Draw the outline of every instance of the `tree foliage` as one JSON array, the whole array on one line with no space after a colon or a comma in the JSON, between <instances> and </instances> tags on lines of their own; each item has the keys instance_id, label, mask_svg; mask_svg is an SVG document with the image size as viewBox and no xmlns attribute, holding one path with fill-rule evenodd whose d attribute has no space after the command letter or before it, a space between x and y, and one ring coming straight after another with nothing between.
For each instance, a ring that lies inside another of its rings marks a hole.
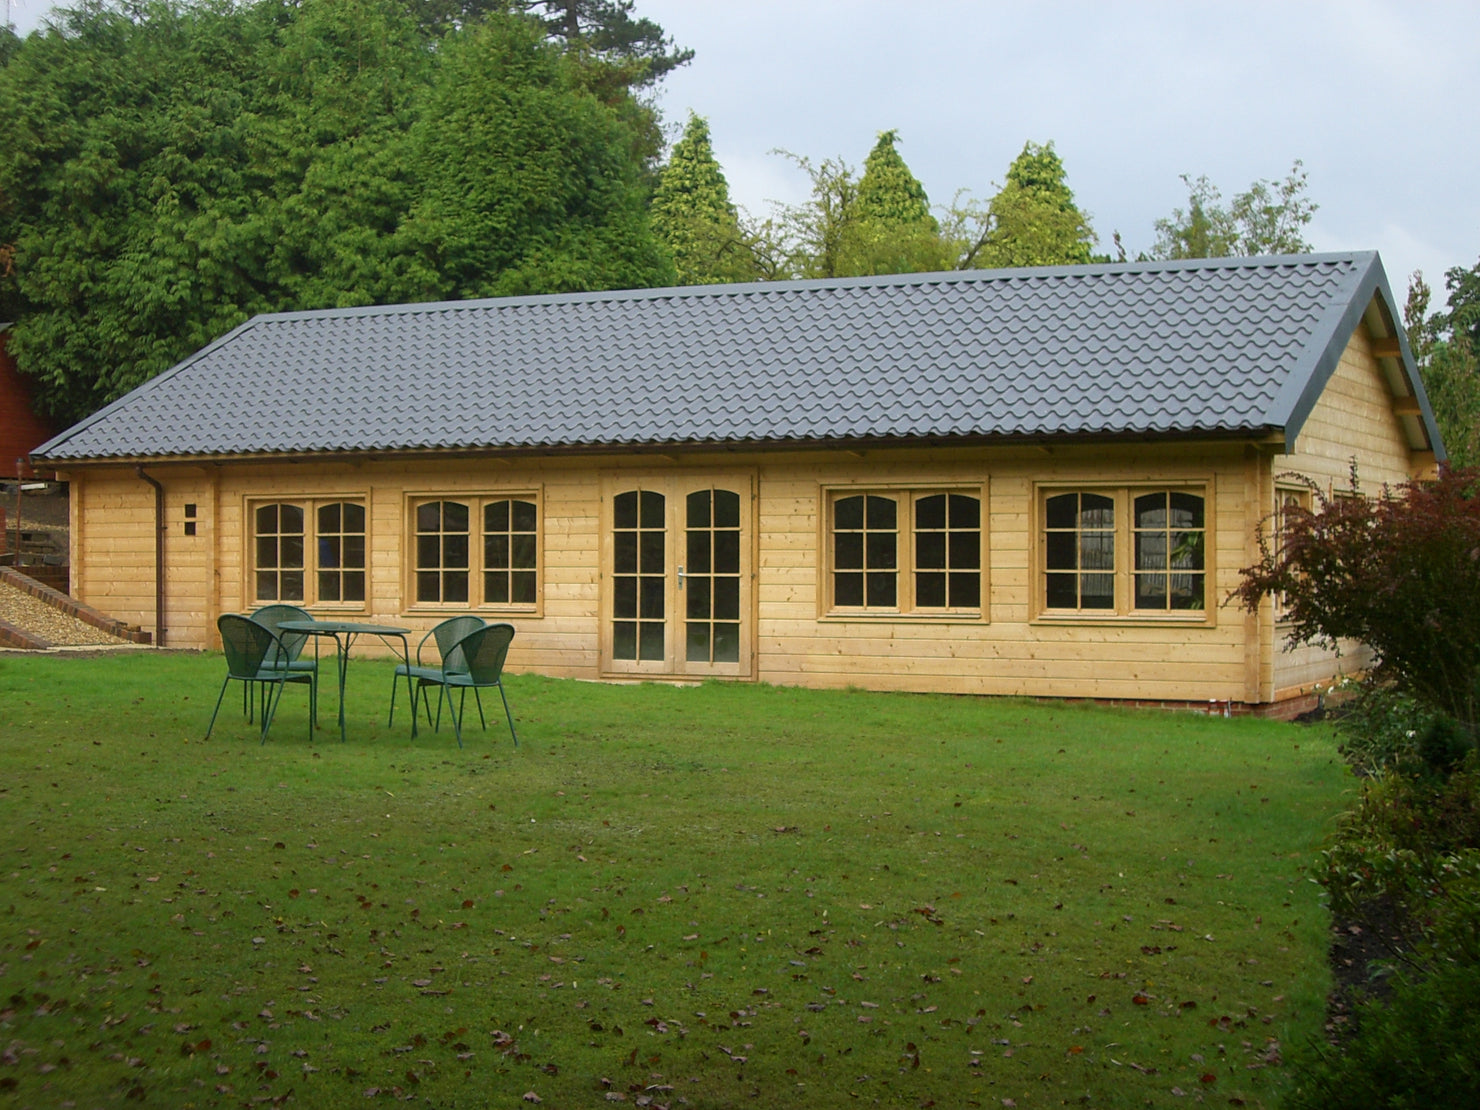
<instances>
[{"instance_id":1,"label":"tree foliage","mask_svg":"<svg viewBox=\"0 0 1480 1110\"><path fill-rule=\"evenodd\" d=\"M1286 596L1291 644L1314 643L1334 647L1343 639L1360 640L1374 651L1380 674L1411 695L1473 730L1480 722L1480 470L1445 470L1436 481L1412 481L1375 499L1360 497L1354 472L1350 497L1327 498L1317 488L1317 510L1291 512L1277 547L1261 537L1261 559L1242 571L1242 581L1234 596L1252 612L1269 596Z\"/></svg>"},{"instance_id":2,"label":"tree foliage","mask_svg":"<svg viewBox=\"0 0 1480 1110\"><path fill-rule=\"evenodd\" d=\"M953 224L961 229L961 266L975 268L992 268L1091 263L1096 238L1088 216L1078 208L1064 167L1051 142L1047 144L1028 142L1009 168L1004 185L990 201L984 213L966 206L957 210ZM974 239L966 229L977 228Z\"/></svg>"},{"instance_id":3,"label":"tree foliage","mask_svg":"<svg viewBox=\"0 0 1480 1110\"><path fill-rule=\"evenodd\" d=\"M1171 216L1154 222L1157 235L1151 257L1158 259L1186 259L1304 253L1312 249L1303 234L1318 207L1307 195L1307 174L1298 158L1284 181L1256 180L1247 191L1236 195L1228 206L1224 207L1220 190L1205 176L1181 175L1189 193L1187 208L1175 208Z\"/></svg>"},{"instance_id":4,"label":"tree foliage","mask_svg":"<svg viewBox=\"0 0 1480 1110\"><path fill-rule=\"evenodd\" d=\"M946 266L938 221L931 212L926 191L897 151L898 132L890 130L881 133L866 159L862 176L858 181L854 209L843 230L841 267L846 273L859 275L920 272L940 269Z\"/></svg>"},{"instance_id":5,"label":"tree foliage","mask_svg":"<svg viewBox=\"0 0 1480 1110\"><path fill-rule=\"evenodd\" d=\"M77 418L130 389L256 312L447 297L654 285L672 281L672 266L650 230L646 210L655 117L601 58L550 41L542 24L497 5L462 4L441 22L404 0L253 0L249 3L136 1L93 3L56 15L54 27L8 43L0 57L0 118L7 119L7 157L0 161L0 317L17 321L10 346L23 370L40 380L40 405L61 419Z\"/></svg>"},{"instance_id":6,"label":"tree foliage","mask_svg":"<svg viewBox=\"0 0 1480 1110\"><path fill-rule=\"evenodd\" d=\"M679 281L696 284L750 280L758 275L750 242L741 227L737 208L731 203L727 181L714 155L707 121L691 112L681 139L676 143L662 172L651 205L653 228L672 254Z\"/></svg>"},{"instance_id":7,"label":"tree foliage","mask_svg":"<svg viewBox=\"0 0 1480 1110\"><path fill-rule=\"evenodd\" d=\"M1429 314L1431 291L1420 272L1411 277L1404 313L1405 327L1416 363L1452 466L1461 467L1480 466L1480 370L1471 330L1464 326L1465 308L1462 298L1458 312ZM1455 289L1454 275L1468 271L1450 270L1451 290ZM1451 292L1451 307L1455 299Z\"/></svg>"}]
</instances>

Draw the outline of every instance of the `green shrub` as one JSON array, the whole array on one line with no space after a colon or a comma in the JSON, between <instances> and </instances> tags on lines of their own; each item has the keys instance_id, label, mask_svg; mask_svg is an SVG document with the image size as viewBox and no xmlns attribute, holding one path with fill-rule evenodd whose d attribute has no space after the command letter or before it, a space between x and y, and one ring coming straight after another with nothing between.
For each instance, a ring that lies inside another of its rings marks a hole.
<instances>
[{"instance_id":1,"label":"green shrub","mask_svg":"<svg viewBox=\"0 0 1480 1110\"><path fill-rule=\"evenodd\" d=\"M1436 718L1435 712L1425 707L1410 694L1389 683L1370 679L1360 684L1353 696L1343 704L1336 725L1340 740L1339 750L1356 771L1366 776L1396 768L1412 767L1419 758L1418 741Z\"/></svg>"},{"instance_id":2,"label":"green shrub","mask_svg":"<svg viewBox=\"0 0 1480 1110\"><path fill-rule=\"evenodd\" d=\"M1366 1001L1356 1009L1353 1035L1338 1046L1319 1044L1292 1062L1296 1085L1284 1104L1292 1110L1372 1110L1379 1108L1433 1108L1480 1104L1480 966L1472 964L1438 968L1423 978L1397 977L1388 1004Z\"/></svg>"}]
</instances>

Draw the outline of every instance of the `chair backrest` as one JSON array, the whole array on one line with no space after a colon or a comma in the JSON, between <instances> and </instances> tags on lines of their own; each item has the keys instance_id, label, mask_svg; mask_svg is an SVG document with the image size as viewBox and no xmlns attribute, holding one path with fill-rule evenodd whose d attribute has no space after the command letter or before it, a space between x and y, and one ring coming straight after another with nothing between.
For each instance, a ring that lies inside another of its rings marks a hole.
<instances>
[{"instance_id":1,"label":"chair backrest","mask_svg":"<svg viewBox=\"0 0 1480 1110\"><path fill-rule=\"evenodd\" d=\"M481 616L465 615L446 619L434 627L428 635L435 640L444 672L466 672L467 668L458 649L459 642L470 633L486 626Z\"/></svg>"},{"instance_id":2,"label":"chair backrest","mask_svg":"<svg viewBox=\"0 0 1480 1110\"><path fill-rule=\"evenodd\" d=\"M308 633L282 632L279 626L283 621L305 621L313 619L312 614L305 609L289 604L278 603L262 607L251 614L251 619L272 631L278 638L281 650L281 657L276 653L266 661L271 665L292 662L299 657L308 639Z\"/></svg>"},{"instance_id":3,"label":"chair backrest","mask_svg":"<svg viewBox=\"0 0 1480 1110\"><path fill-rule=\"evenodd\" d=\"M241 679L255 679L270 654L282 650L281 643L270 629L250 618L234 614L224 614L217 620L230 676Z\"/></svg>"},{"instance_id":4,"label":"chair backrest","mask_svg":"<svg viewBox=\"0 0 1480 1110\"><path fill-rule=\"evenodd\" d=\"M501 622L487 625L472 632L459 641L455 648L465 665L464 673L468 674L475 685L493 685L499 682L501 674L510 644L515 634L513 625Z\"/></svg>"}]
</instances>

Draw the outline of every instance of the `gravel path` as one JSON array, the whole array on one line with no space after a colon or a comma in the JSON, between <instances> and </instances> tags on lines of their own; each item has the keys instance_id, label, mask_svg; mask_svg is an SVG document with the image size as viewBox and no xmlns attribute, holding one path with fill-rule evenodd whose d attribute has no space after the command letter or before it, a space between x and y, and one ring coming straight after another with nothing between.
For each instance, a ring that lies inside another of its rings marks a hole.
<instances>
[{"instance_id":1,"label":"gravel path","mask_svg":"<svg viewBox=\"0 0 1480 1110\"><path fill-rule=\"evenodd\" d=\"M120 645L129 643L52 607L7 583L0 582L0 618L57 646L81 646Z\"/></svg>"}]
</instances>

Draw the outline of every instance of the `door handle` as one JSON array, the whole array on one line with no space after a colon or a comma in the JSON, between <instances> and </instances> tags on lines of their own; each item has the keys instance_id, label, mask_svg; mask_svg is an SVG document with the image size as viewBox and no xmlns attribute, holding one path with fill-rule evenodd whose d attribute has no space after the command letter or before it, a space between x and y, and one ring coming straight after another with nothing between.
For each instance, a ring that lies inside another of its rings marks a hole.
<instances>
[{"instance_id":1,"label":"door handle","mask_svg":"<svg viewBox=\"0 0 1480 1110\"><path fill-rule=\"evenodd\" d=\"M684 587L685 572L683 566L679 564L678 568L677 579L678 590L682 591Z\"/></svg>"}]
</instances>

